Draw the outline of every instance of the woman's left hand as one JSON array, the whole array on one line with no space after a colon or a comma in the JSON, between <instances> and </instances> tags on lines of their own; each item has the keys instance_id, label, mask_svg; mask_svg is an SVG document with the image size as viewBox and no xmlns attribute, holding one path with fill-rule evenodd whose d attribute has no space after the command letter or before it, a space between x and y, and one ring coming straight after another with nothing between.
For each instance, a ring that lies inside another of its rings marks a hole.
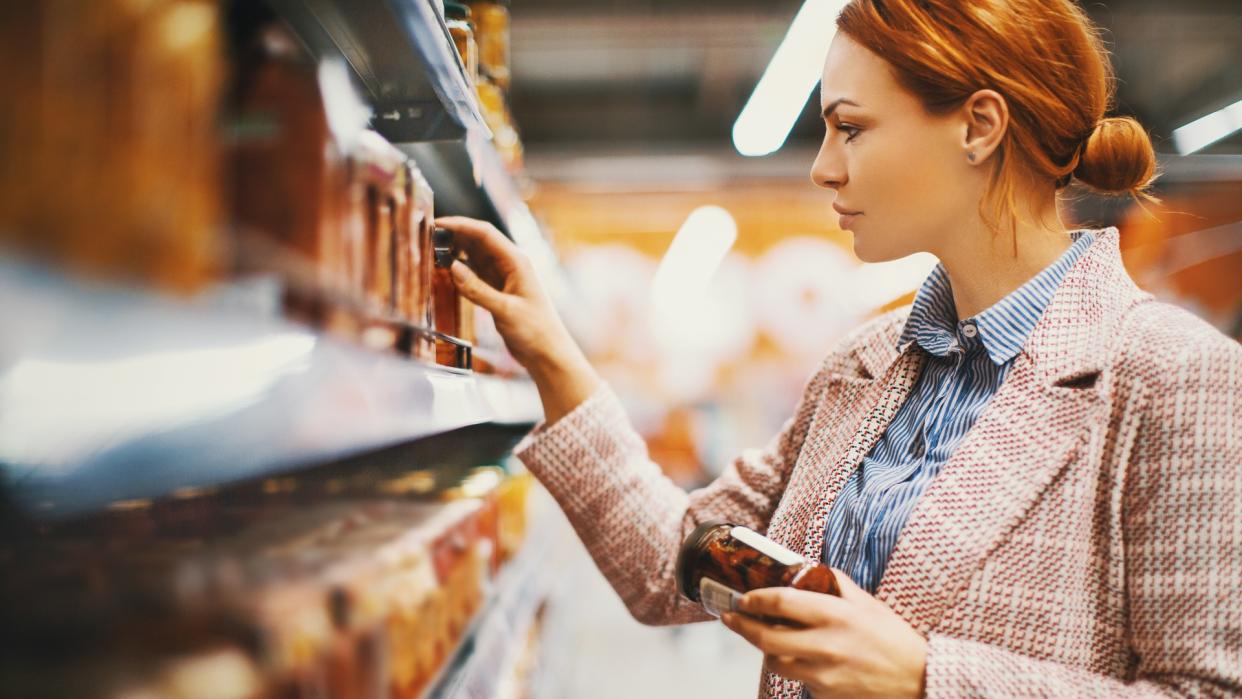
<instances>
[{"instance_id":1,"label":"woman's left hand","mask_svg":"<svg viewBox=\"0 0 1242 699\"><path fill-rule=\"evenodd\" d=\"M804 683L812 696L887 697L919 697L923 694L927 640L886 605L854 584L845 573L834 569L842 593L841 597L789 588L766 588L749 592L740 600L739 609L745 614L727 613L721 618L725 625L765 653L764 666L773 673ZM746 615L782 618L799 624L802 628L768 624Z\"/></svg>"}]
</instances>

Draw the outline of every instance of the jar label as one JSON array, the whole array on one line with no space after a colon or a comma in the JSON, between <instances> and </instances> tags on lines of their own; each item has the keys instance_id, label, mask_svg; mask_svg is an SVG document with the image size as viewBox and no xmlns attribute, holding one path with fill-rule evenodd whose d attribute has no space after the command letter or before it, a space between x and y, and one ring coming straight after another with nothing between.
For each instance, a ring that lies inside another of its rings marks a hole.
<instances>
[{"instance_id":1,"label":"jar label","mask_svg":"<svg viewBox=\"0 0 1242 699\"><path fill-rule=\"evenodd\" d=\"M740 526L734 526L731 531L731 536L748 545L779 563L788 566L794 566L804 563L806 559L793 551L767 538L748 528Z\"/></svg>"},{"instance_id":2,"label":"jar label","mask_svg":"<svg viewBox=\"0 0 1242 699\"><path fill-rule=\"evenodd\" d=\"M718 617L724 612L733 612L737 610L737 605L742 595L733 589L706 577L701 577L699 587L699 598L704 609L711 614Z\"/></svg>"}]
</instances>

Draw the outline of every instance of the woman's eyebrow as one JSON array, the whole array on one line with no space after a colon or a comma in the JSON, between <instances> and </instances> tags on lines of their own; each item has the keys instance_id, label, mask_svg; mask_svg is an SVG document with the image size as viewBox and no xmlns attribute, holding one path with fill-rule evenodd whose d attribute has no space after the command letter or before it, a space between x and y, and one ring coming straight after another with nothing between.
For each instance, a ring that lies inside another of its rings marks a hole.
<instances>
[{"instance_id":1,"label":"woman's eyebrow","mask_svg":"<svg viewBox=\"0 0 1242 699\"><path fill-rule=\"evenodd\" d=\"M840 98L828 104L823 110L822 115L825 120L830 117L840 105L844 104L858 107L862 106L851 100L844 98Z\"/></svg>"}]
</instances>

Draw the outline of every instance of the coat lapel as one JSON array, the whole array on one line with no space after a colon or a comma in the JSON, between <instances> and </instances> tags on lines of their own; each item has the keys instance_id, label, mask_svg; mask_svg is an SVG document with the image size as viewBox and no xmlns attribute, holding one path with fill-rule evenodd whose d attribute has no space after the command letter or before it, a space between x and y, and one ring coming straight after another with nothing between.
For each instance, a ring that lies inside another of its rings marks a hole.
<instances>
[{"instance_id":1,"label":"coat lapel","mask_svg":"<svg viewBox=\"0 0 1242 699\"><path fill-rule=\"evenodd\" d=\"M768 525L767 536L813 560L819 560L822 548L822 535L832 503L856 465L878 440L908 395L917 378L923 357L917 350L898 355L896 345L902 325L896 321L883 327L852 350L853 362L848 367L829 376L824 394L828 397L819 406L786 489L787 494Z\"/></svg>"},{"instance_id":2,"label":"coat lapel","mask_svg":"<svg viewBox=\"0 0 1242 699\"><path fill-rule=\"evenodd\" d=\"M1093 433L1103 428L1105 403L1097 390L1047 386L1038 380L1036 369L1029 359L1020 355L1006 382L920 500L900 536L876 595L925 634L932 629L986 558L1019 521Z\"/></svg>"},{"instance_id":3,"label":"coat lapel","mask_svg":"<svg viewBox=\"0 0 1242 699\"><path fill-rule=\"evenodd\" d=\"M876 595L925 634L933 629L989 555L1020 522L1046 488L1096 434L1106 428L1108 409L1108 345L1126 309L1143 296L1125 272L1118 249L1116 229L1106 229L1066 276L996 395L920 500L900 536Z\"/></svg>"},{"instance_id":4,"label":"coat lapel","mask_svg":"<svg viewBox=\"0 0 1242 699\"><path fill-rule=\"evenodd\" d=\"M822 407L811 427L809 439L787 490L802 494L790 504L794 510L775 517L768 535L802 554L811 560L821 560L824 530L831 507L852 471L877 442L909 394L918 377L925 356L912 344L909 351L898 355L895 348L900 330L898 325L895 331L881 334L864 343L854 352L863 375L838 374L830 378L828 393L836 397L831 403L833 410ZM802 684L765 671L761 684L760 697L794 699L802 695ZM863 418L856 426L839 412L867 405Z\"/></svg>"},{"instance_id":5,"label":"coat lapel","mask_svg":"<svg viewBox=\"0 0 1242 699\"><path fill-rule=\"evenodd\" d=\"M833 503L852 472L878 441L908 396L916 381L925 356L916 350L912 349L898 356L894 354L884 359L872 358L876 363L867 367L868 359L861 357L863 365L878 377L873 379L847 379L858 384L850 405L869 406L861 421L846 442L843 450L836 451L835 457L818 461L804 472L814 496L807 501L814 504L809 520L804 520L805 527L801 534L801 540L793 539L799 544L803 554L811 560L821 560L825 526Z\"/></svg>"}]
</instances>

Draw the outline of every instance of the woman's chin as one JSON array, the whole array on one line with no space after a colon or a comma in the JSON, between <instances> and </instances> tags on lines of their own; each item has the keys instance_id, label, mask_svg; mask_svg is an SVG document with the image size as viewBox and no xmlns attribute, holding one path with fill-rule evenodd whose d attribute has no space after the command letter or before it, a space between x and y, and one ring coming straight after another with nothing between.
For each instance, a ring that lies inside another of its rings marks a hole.
<instances>
[{"instance_id":1,"label":"woman's chin","mask_svg":"<svg viewBox=\"0 0 1242 699\"><path fill-rule=\"evenodd\" d=\"M877 246L874 239L869 239L867 235L853 230L853 250L856 257L863 263L876 263L887 262L903 258L918 251L905 249L898 249L889 247Z\"/></svg>"}]
</instances>

